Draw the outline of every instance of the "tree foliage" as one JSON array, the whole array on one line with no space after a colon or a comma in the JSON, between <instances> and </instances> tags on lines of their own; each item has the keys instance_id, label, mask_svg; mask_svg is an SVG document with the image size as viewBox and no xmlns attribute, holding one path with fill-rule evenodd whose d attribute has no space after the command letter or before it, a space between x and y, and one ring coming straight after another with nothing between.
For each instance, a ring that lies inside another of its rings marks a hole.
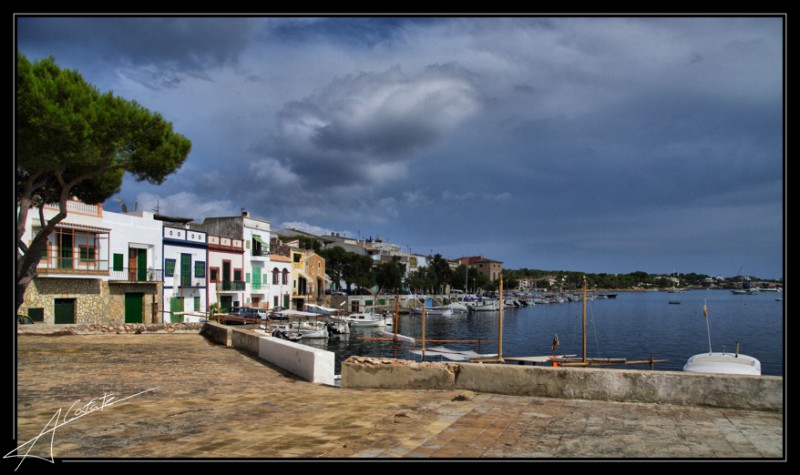
<instances>
[{"instance_id":1,"label":"tree foliage","mask_svg":"<svg viewBox=\"0 0 800 475\"><path fill-rule=\"evenodd\" d=\"M136 179L160 184L183 164L191 148L191 141L172 130L172 125L159 114L148 110L135 102L115 96L110 92L101 93L76 71L59 68L52 57L32 63L22 53L17 53L16 84L16 204L18 208L16 237L17 257L17 309L21 304L25 289L32 278L49 235L66 216L66 202L73 196L89 204L100 203L119 191L125 171ZM42 210L46 204L59 204L59 213L43 225L29 245L22 241L29 210L35 208Z\"/></svg>"}]
</instances>

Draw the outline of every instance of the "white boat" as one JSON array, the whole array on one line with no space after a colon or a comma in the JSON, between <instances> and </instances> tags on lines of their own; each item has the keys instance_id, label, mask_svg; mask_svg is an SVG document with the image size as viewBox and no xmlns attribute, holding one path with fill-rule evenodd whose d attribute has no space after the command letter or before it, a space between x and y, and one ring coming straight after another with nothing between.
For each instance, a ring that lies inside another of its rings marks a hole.
<instances>
[{"instance_id":1,"label":"white boat","mask_svg":"<svg viewBox=\"0 0 800 475\"><path fill-rule=\"evenodd\" d=\"M493 301L473 302L467 306L469 312L499 311L499 303L495 300L491 300Z\"/></svg>"},{"instance_id":2,"label":"white boat","mask_svg":"<svg viewBox=\"0 0 800 475\"><path fill-rule=\"evenodd\" d=\"M703 312L706 319L709 343L709 352L695 355L689 358L683 369L687 372L712 373L723 374L761 375L761 366L760 362L757 358L739 353L739 342L737 342L736 348L736 352L732 354L724 352L713 352L711 347L710 328L708 321L708 315L707 304L704 303Z\"/></svg>"},{"instance_id":3,"label":"white boat","mask_svg":"<svg viewBox=\"0 0 800 475\"><path fill-rule=\"evenodd\" d=\"M740 289L732 290L731 292L735 295L754 295L759 293L759 289L753 288L749 288L751 289Z\"/></svg>"},{"instance_id":4,"label":"white boat","mask_svg":"<svg viewBox=\"0 0 800 475\"><path fill-rule=\"evenodd\" d=\"M464 313L468 312L468 307L465 305L461 303L455 302L453 302L445 306L446 307L452 310L453 313Z\"/></svg>"},{"instance_id":5,"label":"white boat","mask_svg":"<svg viewBox=\"0 0 800 475\"><path fill-rule=\"evenodd\" d=\"M690 372L729 374L761 375L761 365L759 360L749 355L712 352L691 356L682 370Z\"/></svg>"},{"instance_id":6,"label":"white boat","mask_svg":"<svg viewBox=\"0 0 800 475\"><path fill-rule=\"evenodd\" d=\"M360 313L354 313L342 318L352 327L382 327L386 326L386 318L383 314L379 314L370 312L364 312Z\"/></svg>"},{"instance_id":7,"label":"white boat","mask_svg":"<svg viewBox=\"0 0 800 475\"><path fill-rule=\"evenodd\" d=\"M428 316L453 316L453 309L446 306L439 306L437 307L425 307L425 314ZM418 315L422 315L422 307L416 308L410 308L410 313Z\"/></svg>"}]
</instances>

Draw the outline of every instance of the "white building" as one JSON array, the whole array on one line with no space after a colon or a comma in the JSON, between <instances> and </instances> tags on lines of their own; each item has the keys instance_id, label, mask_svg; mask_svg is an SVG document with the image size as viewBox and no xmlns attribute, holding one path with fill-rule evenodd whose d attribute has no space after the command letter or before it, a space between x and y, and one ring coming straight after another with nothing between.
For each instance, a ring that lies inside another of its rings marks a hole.
<instances>
[{"instance_id":1,"label":"white building","mask_svg":"<svg viewBox=\"0 0 800 475\"><path fill-rule=\"evenodd\" d=\"M281 306L289 309L292 295L292 267L291 258L284 256L272 254L270 261L270 270L269 274L270 280L270 292L269 299L273 308Z\"/></svg>"},{"instance_id":2,"label":"white building","mask_svg":"<svg viewBox=\"0 0 800 475\"><path fill-rule=\"evenodd\" d=\"M104 223L111 230L109 244L110 251L109 290L110 294L124 299L124 323L153 323L162 321L161 306L163 278L162 265L162 222L154 219L153 213L143 211L131 212L123 214L105 211L104 216Z\"/></svg>"},{"instance_id":3,"label":"white building","mask_svg":"<svg viewBox=\"0 0 800 475\"><path fill-rule=\"evenodd\" d=\"M232 282L241 282L243 287L239 292L240 296L239 306L268 307L269 303L271 277L269 276L270 264L270 221L252 217L248 211L243 211L241 216L205 218L202 224L191 226L195 229L203 230L209 234L234 240L241 240L243 244L243 265L239 276L234 268ZM222 276L226 277L223 270ZM239 287L240 283L233 286Z\"/></svg>"},{"instance_id":4,"label":"white building","mask_svg":"<svg viewBox=\"0 0 800 475\"><path fill-rule=\"evenodd\" d=\"M121 323L120 316L108 314L109 243L111 229L103 222L103 204L89 205L79 201L72 200L67 202L67 215L49 236L36 270L37 275L27 287L20 313L27 314L32 320L58 324L81 323ZM37 209L30 210L22 240L30 245L41 227ZM44 207L44 220L52 219L59 212L58 205Z\"/></svg>"},{"instance_id":5,"label":"white building","mask_svg":"<svg viewBox=\"0 0 800 475\"><path fill-rule=\"evenodd\" d=\"M163 273L164 277L163 298L164 322L196 321L207 313L207 263L208 259L207 244L207 236L205 232L181 227L177 224L165 222L162 230L163 248Z\"/></svg>"},{"instance_id":6,"label":"white building","mask_svg":"<svg viewBox=\"0 0 800 475\"><path fill-rule=\"evenodd\" d=\"M244 242L240 239L234 239L212 235L208 235L208 264L209 268L208 287L209 305L219 302L219 308L224 313L234 307L239 307L244 300L245 284L242 278L244 266Z\"/></svg>"}]
</instances>

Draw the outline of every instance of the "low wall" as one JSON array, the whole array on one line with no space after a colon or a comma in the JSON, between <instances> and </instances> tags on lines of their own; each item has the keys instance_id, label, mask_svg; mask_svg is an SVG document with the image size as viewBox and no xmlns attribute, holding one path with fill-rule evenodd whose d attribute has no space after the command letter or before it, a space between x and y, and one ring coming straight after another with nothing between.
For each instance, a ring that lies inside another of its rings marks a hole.
<instances>
[{"instance_id":1,"label":"low wall","mask_svg":"<svg viewBox=\"0 0 800 475\"><path fill-rule=\"evenodd\" d=\"M228 346L232 346L232 328L213 322L206 322L203 327L200 333L212 340L220 344Z\"/></svg>"},{"instance_id":2,"label":"low wall","mask_svg":"<svg viewBox=\"0 0 800 475\"><path fill-rule=\"evenodd\" d=\"M334 353L329 351L319 349L269 336L264 336L259 339L258 357L299 376L304 379L312 382L330 385L334 385L334 376L335 366Z\"/></svg>"},{"instance_id":3,"label":"low wall","mask_svg":"<svg viewBox=\"0 0 800 475\"><path fill-rule=\"evenodd\" d=\"M38 322L33 324L17 325L17 334L42 335L82 335L105 334L137 334L160 333L196 333L202 330L204 324L196 323L149 323L145 324L139 323L101 324L51 324Z\"/></svg>"},{"instance_id":4,"label":"low wall","mask_svg":"<svg viewBox=\"0 0 800 475\"><path fill-rule=\"evenodd\" d=\"M232 327L213 322L206 322L201 333L210 339L224 345L242 350L311 382L331 385L335 385L334 378L335 364L334 353L272 337L244 328Z\"/></svg>"},{"instance_id":5,"label":"low wall","mask_svg":"<svg viewBox=\"0 0 800 475\"><path fill-rule=\"evenodd\" d=\"M414 389L460 389L491 393L558 398L705 406L772 411L783 411L783 378L774 376L723 375L664 371L552 367L459 363L418 363L411 361L350 357L342 365L342 387L353 388Z\"/></svg>"},{"instance_id":6,"label":"low wall","mask_svg":"<svg viewBox=\"0 0 800 475\"><path fill-rule=\"evenodd\" d=\"M235 348L240 349L256 356L259 355L260 338L265 335L257 333L255 331L244 329L233 329L231 337L231 346Z\"/></svg>"}]
</instances>

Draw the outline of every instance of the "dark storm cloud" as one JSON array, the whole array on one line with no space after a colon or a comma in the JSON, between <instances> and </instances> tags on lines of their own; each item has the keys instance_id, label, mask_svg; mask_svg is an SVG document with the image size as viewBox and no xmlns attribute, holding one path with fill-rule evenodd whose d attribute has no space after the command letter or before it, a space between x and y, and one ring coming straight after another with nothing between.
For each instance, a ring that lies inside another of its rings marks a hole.
<instances>
[{"instance_id":1,"label":"dark storm cloud","mask_svg":"<svg viewBox=\"0 0 800 475\"><path fill-rule=\"evenodd\" d=\"M196 70L236 60L250 42L259 27L258 19L238 18L184 18L84 17L74 18L20 17L17 24L18 42L28 48L58 57L79 55L89 62L102 61L109 64L130 64L135 65L164 64L183 69Z\"/></svg>"},{"instance_id":2,"label":"dark storm cloud","mask_svg":"<svg viewBox=\"0 0 800 475\"><path fill-rule=\"evenodd\" d=\"M429 67L417 74L405 74L399 67L378 73L363 73L336 79L319 92L303 100L287 103L279 113L275 142L281 145L272 154L283 158L306 177L317 183L316 176L326 184L370 184L381 183L402 176L407 161L418 151L431 146L465 119L476 112L481 104L481 94L471 82L469 73L458 68L438 65Z\"/></svg>"}]
</instances>

